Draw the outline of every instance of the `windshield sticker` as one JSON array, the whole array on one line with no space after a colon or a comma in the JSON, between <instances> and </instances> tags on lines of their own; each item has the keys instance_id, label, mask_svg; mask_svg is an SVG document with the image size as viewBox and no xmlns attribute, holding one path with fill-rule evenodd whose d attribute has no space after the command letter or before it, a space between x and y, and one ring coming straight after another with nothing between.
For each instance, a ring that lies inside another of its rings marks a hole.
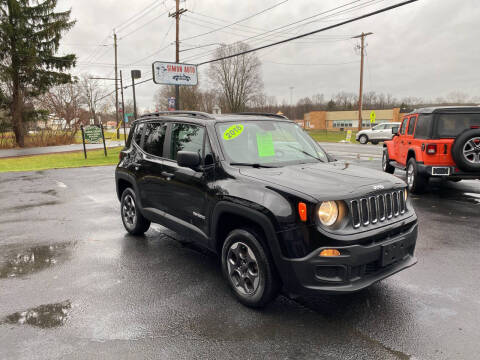
<instances>
[{"instance_id":1,"label":"windshield sticker","mask_svg":"<svg viewBox=\"0 0 480 360\"><path fill-rule=\"evenodd\" d=\"M257 133L256 135L257 139L257 143L258 153L259 157L268 157L275 156L275 152L274 147L272 133L266 132L268 133Z\"/></svg>"},{"instance_id":2,"label":"windshield sticker","mask_svg":"<svg viewBox=\"0 0 480 360\"><path fill-rule=\"evenodd\" d=\"M244 130L244 126L240 124L236 124L231 126L226 130L225 131L223 135L224 140L231 140L242 134L243 130Z\"/></svg>"}]
</instances>

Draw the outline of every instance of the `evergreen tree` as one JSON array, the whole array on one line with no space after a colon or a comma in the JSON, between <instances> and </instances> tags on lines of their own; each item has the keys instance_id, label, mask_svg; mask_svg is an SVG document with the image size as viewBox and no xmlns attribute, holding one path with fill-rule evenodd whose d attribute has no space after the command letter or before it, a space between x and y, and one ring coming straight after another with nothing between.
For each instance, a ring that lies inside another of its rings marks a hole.
<instances>
[{"instance_id":1,"label":"evergreen tree","mask_svg":"<svg viewBox=\"0 0 480 360\"><path fill-rule=\"evenodd\" d=\"M0 0L0 75L11 90L11 100L10 105L13 127L17 145L23 148L24 142L25 123L29 117L25 105L28 100L43 93L53 86L67 83L71 81L71 75L64 72L75 65L76 58L74 54L62 56L56 56L62 34L72 28L75 22L70 20L71 11L55 12L57 0Z\"/></svg>"}]
</instances>

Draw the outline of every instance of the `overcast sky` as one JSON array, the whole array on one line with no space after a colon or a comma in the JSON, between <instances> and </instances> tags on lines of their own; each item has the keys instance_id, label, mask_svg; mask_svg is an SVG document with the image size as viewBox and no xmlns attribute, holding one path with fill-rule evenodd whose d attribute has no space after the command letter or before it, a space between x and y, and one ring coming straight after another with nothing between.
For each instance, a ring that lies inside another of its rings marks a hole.
<instances>
[{"instance_id":1,"label":"overcast sky","mask_svg":"<svg viewBox=\"0 0 480 360\"><path fill-rule=\"evenodd\" d=\"M275 97L279 102L290 101L290 87L294 86L293 101L322 92L327 98L338 91L358 92L360 56L355 47L360 41L350 38L362 32L374 32L367 40L364 86L366 91L390 93L398 98L409 96L435 99L455 91L461 91L472 97L480 97L480 25L480 5L477 0L421 0L415 3L307 38L259 51L266 94ZM151 78L151 62L156 61L175 61L175 32L174 19L168 17L168 11L175 8L175 0L58 0L60 9L72 8L72 18L77 20L75 27L65 35L61 53L75 52L79 59L74 74L87 73L112 77L114 61L112 31L118 28L118 61L128 80L131 69L142 69L142 79ZM330 25L402 1L398 0L240 0L186 0L180 6L189 10L181 17L180 29L181 49L210 44L227 43L244 40L253 47ZM153 109L153 95L161 85L147 83L137 88L139 107ZM196 63L213 58L214 45L181 53L181 61ZM199 68L199 82L202 87L208 87L207 65ZM307 17L312 19L282 29L282 33L275 32L258 36L266 31L301 20ZM234 26L217 29L260 12L272 8ZM147 9L136 21L128 22L129 18L143 10ZM105 82L105 87L114 90L113 82ZM131 98L131 88L125 91L127 100ZM352 4L333 11L328 11L351 2Z\"/></svg>"}]
</instances>

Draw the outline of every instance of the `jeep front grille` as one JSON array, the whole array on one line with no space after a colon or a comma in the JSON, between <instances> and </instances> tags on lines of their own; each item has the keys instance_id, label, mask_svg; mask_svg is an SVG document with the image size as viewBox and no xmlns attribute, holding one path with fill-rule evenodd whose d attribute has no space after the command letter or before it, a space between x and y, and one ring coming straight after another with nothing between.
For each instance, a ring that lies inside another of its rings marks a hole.
<instances>
[{"instance_id":1,"label":"jeep front grille","mask_svg":"<svg viewBox=\"0 0 480 360\"><path fill-rule=\"evenodd\" d=\"M395 191L353 200L350 201L350 215L354 229L363 226L373 225L379 222L384 222L404 214L407 210L404 195L404 190L397 190Z\"/></svg>"}]
</instances>

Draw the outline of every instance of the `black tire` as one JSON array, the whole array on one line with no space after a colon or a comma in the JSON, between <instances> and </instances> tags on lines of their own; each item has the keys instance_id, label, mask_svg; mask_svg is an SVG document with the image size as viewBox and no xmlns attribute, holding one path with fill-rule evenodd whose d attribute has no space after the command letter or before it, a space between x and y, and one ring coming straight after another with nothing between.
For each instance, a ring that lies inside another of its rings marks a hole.
<instances>
[{"instance_id":1,"label":"black tire","mask_svg":"<svg viewBox=\"0 0 480 360\"><path fill-rule=\"evenodd\" d=\"M375 141L373 140L372 139L371 144L376 145L380 144L379 143L379 141Z\"/></svg>"},{"instance_id":2,"label":"black tire","mask_svg":"<svg viewBox=\"0 0 480 360\"><path fill-rule=\"evenodd\" d=\"M452 156L457 166L461 169L465 171L480 171L480 129L474 129L465 131L459 135L457 137L452 147Z\"/></svg>"},{"instance_id":3,"label":"black tire","mask_svg":"<svg viewBox=\"0 0 480 360\"><path fill-rule=\"evenodd\" d=\"M424 192L428 182L428 178L418 173L418 167L415 158L409 158L407 165L407 183L409 192L417 194Z\"/></svg>"},{"instance_id":4,"label":"black tire","mask_svg":"<svg viewBox=\"0 0 480 360\"><path fill-rule=\"evenodd\" d=\"M122 221L125 228L130 234L135 235L140 235L145 233L149 229L151 222L145 218L141 213L136 200L136 196L134 191L130 188L126 188L123 192L121 198L121 205L120 209Z\"/></svg>"},{"instance_id":5,"label":"black tire","mask_svg":"<svg viewBox=\"0 0 480 360\"><path fill-rule=\"evenodd\" d=\"M248 228L240 228L230 232L223 245L221 257L222 269L223 274L236 298L243 304L249 307L258 308L264 306L277 297L280 289L280 281L275 266L268 250L262 243L262 238L254 229Z\"/></svg>"},{"instance_id":6,"label":"black tire","mask_svg":"<svg viewBox=\"0 0 480 360\"><path fill-rule=\"evenodd\" d=\"M360 144L367 144L369 140L367 135L363 134L359 137L359 140Z\"/></svg>"},{"instance_id":7,"label":"black tire","mask_svg":"<svg viewBox=\"0 0 480 360\"><path fill-rule=\"evenodd\" d=\"M385 147L383 150L382 163L382 167L383 171L390 174L394 174L395 171L395 167L390 164L390 161L388 153L388 149Z\"/></svg>"}]
</instances>

